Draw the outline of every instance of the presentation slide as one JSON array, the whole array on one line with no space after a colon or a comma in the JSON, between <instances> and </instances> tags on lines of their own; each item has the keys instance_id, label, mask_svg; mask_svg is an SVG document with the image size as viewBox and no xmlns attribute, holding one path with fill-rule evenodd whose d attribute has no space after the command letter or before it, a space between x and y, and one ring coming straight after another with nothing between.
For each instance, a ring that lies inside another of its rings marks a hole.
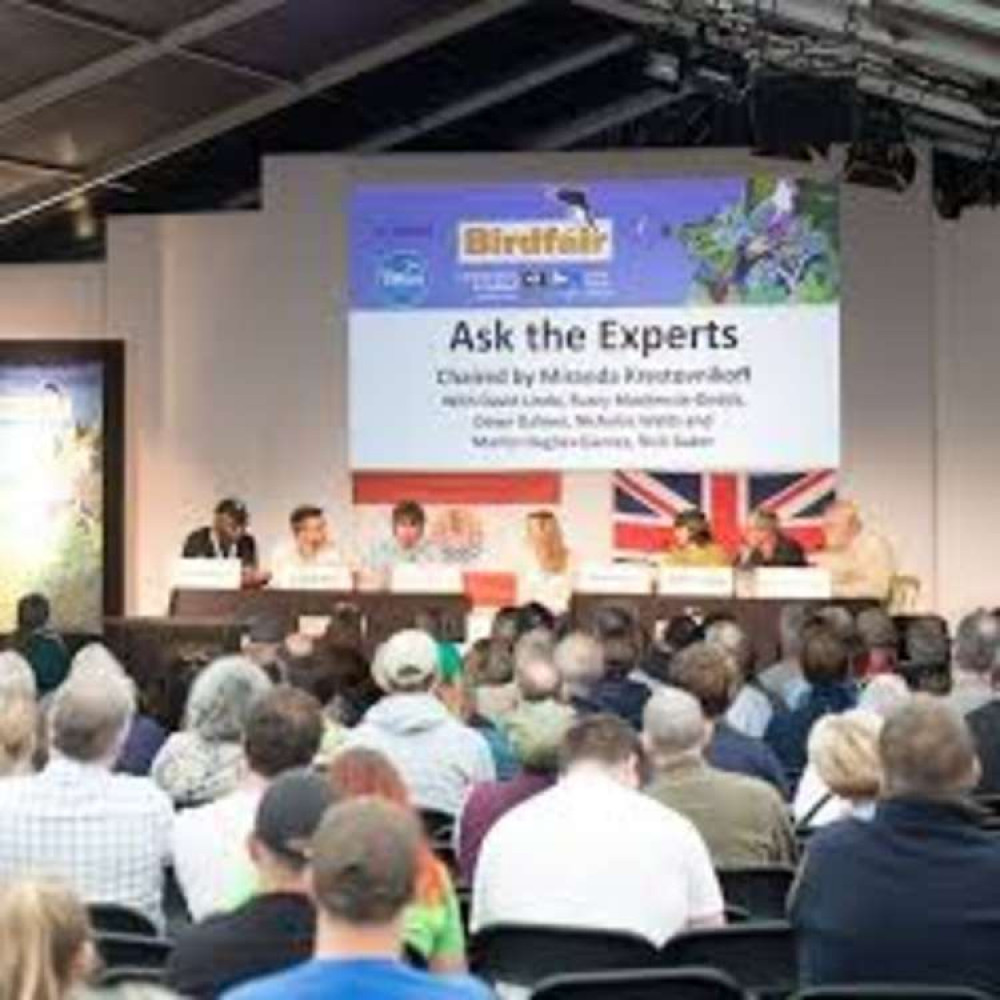
<instances>
[{"instance_id":1,"label":"presentation slide","mask_svg":"<svg viewBox=\"0 0 1000 1000\"><path fill-rule=\"evenodd\" d=\"M439 470L662 468L678 471L827 468L839 465L839 216L836 186L770 176L455 186L358 185L349 208L350 319L350 451L354 469Z\"/></svg>"},{"instance_id":2,"label":"presentation slide","mask_svg":"<svg viewBox=\"0 0 1000 1000\"><path fill-rule=\"evenodd\" d=\"M58 627L68 630L94 630L102 621L103 545L103 429L104 367L98 362L35 365L0 363L0 524L0 631L8 632L14 628L17 598L36 590L50 597Z\"/></svg>"}]
</instances>

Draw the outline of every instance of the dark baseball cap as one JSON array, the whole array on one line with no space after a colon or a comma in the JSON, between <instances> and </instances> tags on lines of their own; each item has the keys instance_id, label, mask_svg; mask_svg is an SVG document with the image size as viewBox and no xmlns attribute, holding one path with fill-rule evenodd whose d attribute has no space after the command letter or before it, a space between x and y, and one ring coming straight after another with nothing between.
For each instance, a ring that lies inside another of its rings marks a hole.
<instances>
[{"instance_id":1,"label":"dark baseball cap","mask_svg":"<svg viewBox=\"0 0 1000 1000\"><path fill-rule=\"evenodd\" d=\"M254 835L259 842L278 855L296 864L305 865L310 857L310 843L326 812L337 801L329 780L309 768L299 768L285 772L273 780L263 795L256 814Z\"/></svg>"}]
</instances>

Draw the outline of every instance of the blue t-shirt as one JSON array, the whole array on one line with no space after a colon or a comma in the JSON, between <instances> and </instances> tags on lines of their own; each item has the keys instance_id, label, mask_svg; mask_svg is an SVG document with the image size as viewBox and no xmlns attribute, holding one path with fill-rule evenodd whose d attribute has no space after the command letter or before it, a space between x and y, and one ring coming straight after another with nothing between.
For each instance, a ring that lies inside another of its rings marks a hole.
<instances>
[{"instance_id":1,"label":"blue t-shirt","mask_svg":"<svg viewBox=\"0 0 1000 1000\"><path fill-rule=\"evenodd\" d=\"M331 960L311 961L279 974L260 979L225 993L222 1000L350 1000L489 1000L491 995L485 986L470 977L433 975L417 970L398 961L383 959Z\"/></svg>"}]
</instances>

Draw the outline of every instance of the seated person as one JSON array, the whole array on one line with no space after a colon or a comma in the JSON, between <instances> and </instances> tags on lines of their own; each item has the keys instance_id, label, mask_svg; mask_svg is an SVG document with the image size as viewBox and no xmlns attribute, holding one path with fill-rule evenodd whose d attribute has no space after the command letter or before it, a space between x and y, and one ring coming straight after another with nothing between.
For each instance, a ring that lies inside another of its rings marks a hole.
<instances>
[{"instance_id":1,"label":"seated person","mask_svg":"<svg viewBox=\"0 0 1000 1000\"><path fill-rule=\"evenodd\" d=\"M220 500L214 509L212 523L195 530L188 535L184 544L182 554L185 558L235 558L240 560L245 569L252 570L257 568L258 562L257 546L254 537L248 533L249 514L244 502L231 497Z\"/></svg>"},{"instance_id":2,"label":"seated person","mask_svg":"<svg viewBox=\"0 0 1000 1000\"><path fill-rule=\"evenodd\" d=\"M976 784L979 769L972 737L961 715L940 698L917 694L909 703L889 715L882 728L879 750L885 783L881 799L870 822L848 819L814 833L790 903L790 921L796 931L803 985L868 984L912 984L971 987L991 996L1000 995L1000 969L995 948L1000 935L1000 910L996 903L1000 874L1000 847L994 834L980 828L978 816L963 801Z\"/></svg>"},{"instance_id":3,"label":"seated person","mask_svg":"<svg viewBox=\"0 0 1000 1000\"><path fill-rule=\"evenodd\" d=\"M12 648L23 656L30 665L35 676L37 694L41 698L53 691L67 678L70 666L70 657L62 637L50 624L51 608L49 601L43 594L27 594L18 601L16 629L11 642Z\"/></svg>"},{"instance_id":4,"label":"seated person","mask_svg":"<svg viewBox=\"0 0 1000 1000\"><path fill-rule=\"evenodd\" d=\"M736 564L738 568L747 569L762 567L802 567L807 565L805 554L801 544L793 538L781 531L779 518L773 511L758 509L752 513L745 530L745 544L741 551Z\"/></svg>"},{"instance_id":5,"label":"seated person","mask_svg":"<svg viewBox=\"0 0 1000 1000\"><path fill-rule=\"evenodd\" d=\"M552 511L538 510L528 514L525 521L526 535L530 557L528 567L519 580L519 599L522 603L538 602L557 614L564 614L568 609L572 591L571 554L566 545L558 517Z\"/></svg>"},{"instance_id":6,"label":"seated person","mask_svg":"<svg viewBox=\"0 0 1000 1000\"><path fill-rule=\"evenodd\" d=\"M674 542L663 558L664 565L683 567L728 567L731 561L725 549L714 541L710 524L706 515L699 509L690 509L681 512L675 519L673 527Z\"/></svg>"},{"instance_id":7,"label":"seated person","mask_svg":"<svg viewBox=\"0 0 1000 1000\"><path fill-rule=\"evenodd\" d=\"M592 622L592 631L601 648L603 660L603 675L590 686L589 697L596 711L610 713L621 717L637 731L641 729L643 709L650 694L650 687L630 677L642 660L645 647L645 637L636 615L627 607L609 605L597 609Z\"/></svg>"},{"instance_id":8,"label":"seated person","mask_svg":"<svg viewBox=\"0 0 1000 1000\"><path fill-rule=\"evenodd\" d=\"M378 575L381 583L386 584L392 569L399 564L414 564L433 563L441 560L435 546L426 538L426 512L420 504L411 500L399 502L393 509L391 516L391 537L377 544L372 550L369 556L367 569Z\"/></svg>"},{"instance_id":9,"label":"seated person","mask_svg":"<svg viewBox=\"0 0 1000 1000\"><path fill-rule=\"evenodd\" d=\"M888 540L873 530L865 527L855 504L846 500L837 500L828 506L823 517L825 547L810 555L810 563L830 570L834 597L844 599L867 598L883 601L888 598L896 567L895 555Z\"/></svg>"},{"instance_id":10,"label":"seated person","mask_svg":"<svg viewBox=\"0 0 1000 1000\"><path fill-rule=\"evenodd\" d=\"M702 834L716 868L774 864L794 864L797 852L795 838L782 796L770 785L758 779L714 769L704 759L703 750L711 741L714 724L706 719L696 698L676 688L665 688L652 696L645 708L642 738L652 779L645 789L649 796L687 817Z\"/></svg>"},{"instance_id":11,"label":"seated person","mask_svg":"<svg viewBox=\"0 0 1000 1000\"><path fill-rule=\"evenodd\" d=\"M338 566L341 562L330 536L324 510L315 506L301 505L290 514L290 525L293 536L292 540L277 547L272 556L271 567L275 580L279 585L297 570L321 566Z\"/></svg>"},{"instance_id":12,"label":"seated person","mask_svg":"<svg viewBox=\"0 0 1000 1000\"><path fill-rule=\"evenodd\" d=\"M732 702L726 716L727 722L736 729L754 738L762 738L777 706L780 710L780 703L756 682L756 654L750 636L741 625L730 619L720 617L705 627L705 641L720 646L728 652L737 669L736 684Z\"/></svg>"},{"instance_id":13,"label":"seated person","mask_svg":"<svg viewBox=\"0 0 1000 1000\"><path fill-rule=\"evenodd\" d=\"M895 671L898 664L898 651L899 639L896 627L888 613L881 606L862 609L857 615L856 626L857 637L860 641L861 651L854 661L854 674L861 681L877 676L891 674Z\"/></svg>"}]
</instances>

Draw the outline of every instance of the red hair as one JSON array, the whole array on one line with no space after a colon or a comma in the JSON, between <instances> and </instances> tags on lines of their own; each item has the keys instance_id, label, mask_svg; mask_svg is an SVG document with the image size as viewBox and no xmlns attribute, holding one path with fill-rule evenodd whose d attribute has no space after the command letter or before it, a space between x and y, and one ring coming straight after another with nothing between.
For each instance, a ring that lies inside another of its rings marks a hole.
<instances>
[{"instance_id":1,"label":"red hair","mask_svg":"<svg viewBox=\"0 0 1000 1000\"><path fill-rule=\"evenodd\" d=\"M328 766L328 775L336 796L345 799L372 796L386 800L413 811L408 791L398 771L386 757L377 751L364 748L352 748L337 754ZM448 876L446 868L434 854L425 836L420 848L416 894L418 902L427 905L436 905L445 897L448 887Z\"/></svg>"}]
</instances>

